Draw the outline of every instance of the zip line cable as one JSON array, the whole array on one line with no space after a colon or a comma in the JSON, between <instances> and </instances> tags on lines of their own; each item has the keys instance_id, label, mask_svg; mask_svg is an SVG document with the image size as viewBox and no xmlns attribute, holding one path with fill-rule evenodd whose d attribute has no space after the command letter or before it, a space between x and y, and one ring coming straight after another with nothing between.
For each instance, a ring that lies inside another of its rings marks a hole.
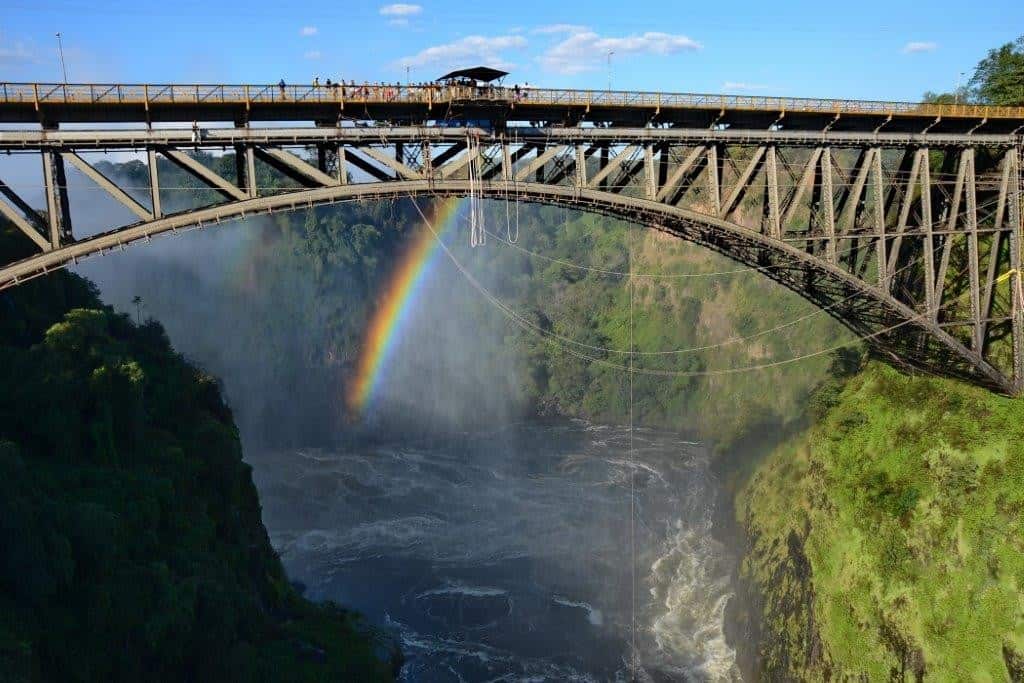
<instances>
[{"instance_id":1,"label":"zip line cable","mask_svg":"<svg viewBox=\"0 0 1024 683\"><path fill-rule=\"evenodd\" d=\"M900 328L920 321L929 316L931 312L925 312L882 329L824 349L781 360L755 365L696 371L676 371L636 368L590 356L564 345L559 345L568 353L582 359L607 367L636 374L661 377L687 377L728 375L761 370L787 365L823 355L867 341ZM551 337L547 331L530 321L523 318L495 297L474 278L444 243L440 242L441 247L456 267L477 291L515 323L543 337ZM435 237L440 239L432 224L423 213L413 195L409 196L425 224ZM939 310L947 308L964 296L962 295L949 303L941 306ZM559 343L556 336L554 343Z\"/></svg>"},{"instance_id":2,"label":"zip line cable","mask_svg":"<svg viewBox=\"0 0 1024 683\"><path fill-rule=\"evenodd\" d=\"M713 277L753 272L763 272L788 267L784 265L746 267L732 270L701 273L631 273L585 265L535 252L518 245L503 240L499 235L488 232L490 236L524 254L556 264L587 272L594 272L600 274L614 276L659 279L680 279ZM837 258L848 255L858 250L857 246L837 253ZM978 205L979 209L998 203L997 199L991 199ZM948 221L943 220L934 220L931 224L932 228L944 226ZM859 238L865 238L878 237L874 234L862 234L854 237ZM886 238L896 237L897 233L887 233ZM915 233L905 231L903 236L911 236ZM915 231L921 229L925 226L913 226ZM956 232L958 236L967 232ZM836 239L847 239L840 235Z\"/></svg>"},{"instance_id":3,"label":"zip line cable","mask_svg":"<svg viewBox=\"0 0 1024 683\"><path fill-rule=\"evenodd\" d=\"M595 352L632 356L659 356L678 355L715 349L754 339L795 325L806 320L824 313L860 296L860 291L825 306L816 306L813 311L797 318L757 332L750 335L730 338L721 342L701 346L678 349L651 351L632 351L592 345L581 342L549 330L544 330L544 335L560 342ZM923 254L892 273L890 279L919 265L924 259ZM933 254L942 249L942 244L933 248ZM502 304L510 311L516 312L510 305Z\"/></svg>"},{"instance_id":4,"label":"zip line cable","mask_svg":"<svg viewBox=\"0 0 1024 683\"><path fill-rule=\"evenodd\" d=\"M636 566L637 562L635 509L636 505L635 483L636 471L634 440L634 380L633 370L634 357L631 352L629 359L630 372L628 376L629 392L629 449L630 471L630 523L631 573L631 648L632 680L637 680L638 653L636 645L636 607L637 589ZM629 311L629 346L632 353L634 342L634 281L631 276L628 281ZM627 232L628 266L632 270L633 247L632 232Z\"/></svg>"}]
</instances>

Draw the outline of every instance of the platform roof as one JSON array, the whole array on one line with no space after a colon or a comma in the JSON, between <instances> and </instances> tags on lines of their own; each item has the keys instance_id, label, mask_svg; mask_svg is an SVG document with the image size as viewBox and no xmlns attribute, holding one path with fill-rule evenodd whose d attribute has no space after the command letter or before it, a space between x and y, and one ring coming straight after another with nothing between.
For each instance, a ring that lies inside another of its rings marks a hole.
<instances>
[{"instance_id":1,"label":"platform roof","mask_svg":"<svg viewBox=\"0 0 1024 683\"><path fill-rule=\"evenodd\" d=\"M489 82L508 75L508 72L493 68L484 66L475 66L477 67L468 68L452 71L439 78L438 80L448 80L462 78L472 79L478 81Z\"/></svg>"}]
</instances>

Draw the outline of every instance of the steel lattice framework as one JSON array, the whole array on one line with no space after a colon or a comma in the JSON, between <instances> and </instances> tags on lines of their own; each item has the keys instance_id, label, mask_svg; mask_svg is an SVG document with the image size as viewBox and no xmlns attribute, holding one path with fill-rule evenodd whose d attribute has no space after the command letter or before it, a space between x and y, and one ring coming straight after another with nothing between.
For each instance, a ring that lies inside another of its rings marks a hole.
<instances>
[{"instance_id":1,"label":"steel lattice framework","mask_svg":"<svg viewBox=\"0 0 1024 683\"><path fill-rule=\"evenodd\" d=\"M495 110L494 92L482 102L462 101L458 116L435 120L421 112L415 126L377 120L359 126L346 119L301 128L257 127L229 112L234 127L178 129L66 130L52 120L99 120L102 112L76 102L73 109L38 108L42 128L0 131L0 151L41 155L45 206L41 211L0 181L0 212L35 244L36 254L15 263L0 264L0 290L86 257L163 233L268 212L349 200L477 194L488 198L556 204L623 218L681 237L754 267L815 303L899 364L939 374L959 377L1007 394L1024 395L1024 287L1022 283L1022 112L953 111L944 121L941 113L907 110L901 129L920 122L918 130L885 130L885 111L805 118L799 125L781 125L785 112L760 111L763 128L737 126L753 120L748 106L730 122L729 111L702 110L700 124L690 123L695 113L681 104L677 120L662 120L660 106L642 126L632 125L637 113L624 104L622 117L605 112L597 121L576 108L544 108L545 119L513 124L518 98ZM72 168L130 210L138 221L76 240L67 181ZM166 212L161 178L172 165L222 199L205 206ZM121 187L86 156L123 149L140 153L148 170L145 189ZM287 178L291 188L258 186L257 169ZM234 173L215 172L206 153L233 156ZM0 100L0 120L20 120L24 109L6 109ZM408 102L396 104L395 117L409 113ZM187 112L205 111L201 102L189 102ZM983 131L993 115L996 133ZM121 103L114 118L129 117Z\"/></svg>"}]
</instances>

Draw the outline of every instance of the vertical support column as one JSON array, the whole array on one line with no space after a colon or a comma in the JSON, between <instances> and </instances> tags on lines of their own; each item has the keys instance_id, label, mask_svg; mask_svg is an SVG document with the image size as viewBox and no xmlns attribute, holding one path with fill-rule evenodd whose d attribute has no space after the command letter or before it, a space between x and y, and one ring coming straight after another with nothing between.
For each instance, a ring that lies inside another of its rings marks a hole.
<instances>
[{"instance_id":1,"label":"vertical support column","mask_svg":"<svg viewBox=\"0 0 1024 683\"><path fill-rule=\"evenodd\" d=\"M431 179L433 175L433 169L432 148L429 141L423 141L421 150L422 158L422 173L426 178ZM504 151L507 152L507 141L502 146ZM504 175L506 169L504 162L502 167Z\"/></svg>"},{"instance_id":2,"label":"vertical support column","mask_svg":"<svg viewBox=\"0 0 1024 683\"><path fill-rule=\"evenodd\" d=\"M935 302L935 273L932 198L932 188L930 180L930 157L928 148L922 148L921 153L920 173L921 195L921 221L924 232L923 247L925 302L925 309L932 318L937 314L937 308Z\"/></svg>"},{"instance_id":3,"label":"vertical support column","mask_svg":"<svg viewBox=\"0 0 1024 683\"><path fill-rule=\"evenodd\" d=\"M576 157L575 161L576 165L576 187L581 190L586 187L587 183L586 152L586 145L578 144L575 151Z\"/></svg>"},{"instance_id":4,"label":"vertical support column","mask_svg":"<svg viewBox=\"0 0 1024 683\"><path fill-rule=\"evenodd\" d=\"M823 148L820 160L821 185L820 192L820 209L822 213L823 226L826 238L825 250L826 260L833 264L837 262L837 255L835 225L835 213L831 148L827 146Z\"/></svg>"},{"instance_id":5,"label":"vertical support column","mask_svg":"<svg viewBox=\"0 0 1024 683\"><path fill-rule=\"evenodd\" d=\"M336 167L337 179L340 185L346 185L348 180L346 153L344 145L341 143L337 143L336 150Z\"/></svg>"},{"instance_id":6,"label":"vertical support column","mask_svg":"<svg viewBox=\"0 0 1024 683\"><path fill-rule=\"evenodd\" d=\"M885 197L884 178L882 172L881 148L876 147L871 150L872 157L871 162L871 169L873 193L873 221L876 238L876 249L879 287L885 291L889 291L887 256L886 232L885 227Z\"/></svg>"},{"instance_id":7,"label":"vertical support column","mask_svg":"<svg viewBox=\"0 0 1024 683\"><path fill-rule=\"evenodd\" d=\"M657 181L658 193L660 193L668 179L668 174L671 156L671 143L665 143L662 147L659 159L659 167Z\"/></svg>"},{"instance_id":8,"label":"vertical support column","mask_svg":"<svg viewBox=\"0 0 1024 683\"><path fill-rule=\"evenodd\" d=\"M1020 148L1014 147L1009 150L1007 162L1010 166L1010 180L1009 195L1007 199L1010 228L1010 268L1012 274L1010 280L1012 305L1013 391L1016 396L1024 395L1024 275L1021 271L1024 259L1021 252L1024 247L1024 229L1021 212L1022 190L1022 179L1020 165Z\"/></svg>"},{"instance_id":9,"label":"vertical support column","mask_svg":"<svg viewBox=\"0 0 1024 683\"><path fill-rule=\"evenodd\" d=\"M317 151L317 169L326 174L327 168L327 148L326 144L321 143L316 145Z\"/></svg>"},{"instance_id":10,"label":"vertical support column","mask_svg":"<svg viewBox=\"0 0 1024 683\"><path fill-rule=\"evenodd\" d=\"M253 145L247 143L244 147L245 170L244 168L245 182L245 188L249 197L254 198L258 195L257 176L256 177L254 150Z\"/></svg>"},{"instance_id":11,"label":"vertical support column","mask_svg":"<svg viewBox=\"0 0 1024 683\"><path fill-rule=\"evenodd\" d=\"M658 170L655 166L654 159L654 147L651 143L644 146L644 163L645 199L653 200L657 194Z\"/></svg>"},{"instance_id":12,"label":"vertical support column","mask_svg":"<svg viewBox=\"0 0 1024 683\"><path fill-rule=\"evenodd\" d=\"M57 155L48 150L44 150L42 154L44 181L44 187L47 203L47 218L49 230L48 238L52 248L56 249L61 246L61 229L60 202L58 198L59 190L55 167L55 159Z\"/></svg>"},{"instance_id":13,"label":"vertical support column","mask_svg":"<svg viewBox=\"0 0 1024 683\"><path fill-rule=\"evenodd\" d=\"M942 201L942 214L937 223L946 233L941 237L942 251L935 280L934 298L935 308L932 312L932 320L937 322L943 304L949 264L953 248L960 231L966 227L966 216L964 220L964 225L960 225L961 206L964 202L964 195L968 165L969 148L964 147L957 155L952 150L946 149L942 173L943 181L950 176L950 159L956 158L956 177L952 197ZM969 232L965 232L968 236L966 242L970 239Z\"/></svg>"},{"instance_id":14,"label":"vertical support column","mask_svg":"<svg viewBox=\"0 0 1024 683\"><path fill-rule=\"evenodd\" d=\"M922 147L913 151L908 151L905 155L896 179L893 183L892 194L894 198L902 194L901 206L892 247L889 252L887 277L888 283L888 291L892 291L895 281L895 274L899 263L903 237L910 215L912 201L914 197L914 190L919 178L922 159L927 160L927 150ZM907 178L905 185L899 192L900 180L903 176ZM906 170L908 159L910 164L909 171Z\"/></svg>"},{"instance_id":15,"label":"vertical support column","mask_svg":"<svg viewBox=\"0 0 1024 683\"><path fill-rule=\"evenodd\" d=\"M502 179L507 182L514 179L514 175L512 172L512 156L510 147L506 140L502 142Z\"/></svg>"},{"instance_id":16,"label":"vertical support column","mask_svg":"<svg viewBox=\"0 0 1024 683\"><path fill-rule=\"evenodd\" d=\"M601 145L600 153L599 170L598 168L599 175L608 166L609 160L609 145ZM599 189L603 191L607 189L607 176L601 178L600 182L598 184Z\"/></svg>"},{"instance_id":17,"label":"vertical support column","mask_svg":"<svg viewBox=\"0 0 1024 683\"><path fill-rule=\"evenodd\" d=\"M987 344L988 319L991 315L993 299L998 271L1002 232L1006 212L1007 200L1010 190L1011 155L1007 153L1004 157L1002 164L1003 168L999 190L990 246L986 282L982 295L981 313L982 317L982 353L984 357Z\"/></svg>"},{"instance_id":18,"label":"vertical support column","mask_svg":"<svg viewBox=\"0 0 1024 683\"><path fill-rule=\"evenodd\" d=\"M64 159L62 155L58 153L53 153L53 163L56 181L57 197L60 209L60 222L62 237L68 240L72 239L72 226Z\"/></svg>"},{"instance_id":19,"label":"vertical support column","mask_svg":"<svg viewBox=\"0 0 1024 683\"><path fill-rule=\"evenodd\" d=\"M159 219L163 216L160 193L160 185L157 160L157 154L155 149L151 148L146 150L150 183L150 189L153 218Z\"/></svg>"},{"instance_id":20,"label":"vertical support column","mask_svg":"<svg viewBox=\"0 0 1024 683\"><path fill-rule=\"evenodd\" d=\"M982 335L980 294L979 251L976 186L975 148L969 147L963 151L962 163L964 168L965 178L964 192L966 201L965 220L968 233L968 254L970 311L972 323L972 349L980 355L982 347Z\"/></svg>"},{"instance_id":21,"label":"vertical support column","mask_svg":"<svg viewBox=\"0 0 1024 683\"><path fill-rule=\"evenodd\" d=\"M775 144L769 144L766 151L767 195L768 211L768 231L770 236L777 239L781 239L781 224L777 164L777 149Z\"/></svg>"},{"instance_id":22,"label":"vertical support column","mask_svg":"<svg viewBox=\"0 0 1024 683\"><path fill-rule=\"evenodd\" d=\"M255 162L254 149L253 145L245 145L245 161L246 165L245 170L247 181L246 189L250 197L254 198L258 195L259 191L257 175L255 169Z\"/></svg>"},{"instance_id":23,"label":"vertical support column","mask_svg":"<svg viewBox=\"0 0 1024 683\"><path fill-rule=\"evenodd\" d=\"M712 204L710 208L712 215L717 216L721 213L721 196L719 172L718 151L717 145L713 143L707 146L707 171L708 175L707 180L708 185L707 189L711 199Z\"/></svg>"},{"instance_id":24,"label":"vertical support column","mask_svg":"<svg viewBox=\"0 0 1024 683\"><path fill-rule=\"evenodd\" d=\"M248 171L246 161L246 145L241 143L234 144L235 160L235 170L237 183L238 187L245 191L248 197L253 197L252 193L248 190L249 186L253 183L252 178Z\"/></svg>"}]
</instances>

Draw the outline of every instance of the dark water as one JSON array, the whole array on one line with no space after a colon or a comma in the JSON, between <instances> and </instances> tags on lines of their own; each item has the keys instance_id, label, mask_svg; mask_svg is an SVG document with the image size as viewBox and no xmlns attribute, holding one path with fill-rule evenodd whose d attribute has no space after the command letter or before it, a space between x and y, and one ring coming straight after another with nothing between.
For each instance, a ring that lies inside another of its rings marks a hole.
<instances>
[{"instance_id":1,"label":"dark water","mask_svg":"<svg viewBox=\"0 0 1024 683\"><path fill-rule=\"evenodd\" d=\"M312 599L330 599L362 611L370 621L398 633L407 659L403 681L497 681L630 680L629 662L634 640L640 680L739 680L734 653L723 636L723 612L731 595L728 577L736 560L711 535L718 493L704 447L671 434L636 429L631 459L628 430L575 421L556 424L525 424L487 434L466 434L417 442L409 440L335 452L312 450L256 454L252 459L268 529L291 577L306 582Z\"/></svg>"}]
</instances>

